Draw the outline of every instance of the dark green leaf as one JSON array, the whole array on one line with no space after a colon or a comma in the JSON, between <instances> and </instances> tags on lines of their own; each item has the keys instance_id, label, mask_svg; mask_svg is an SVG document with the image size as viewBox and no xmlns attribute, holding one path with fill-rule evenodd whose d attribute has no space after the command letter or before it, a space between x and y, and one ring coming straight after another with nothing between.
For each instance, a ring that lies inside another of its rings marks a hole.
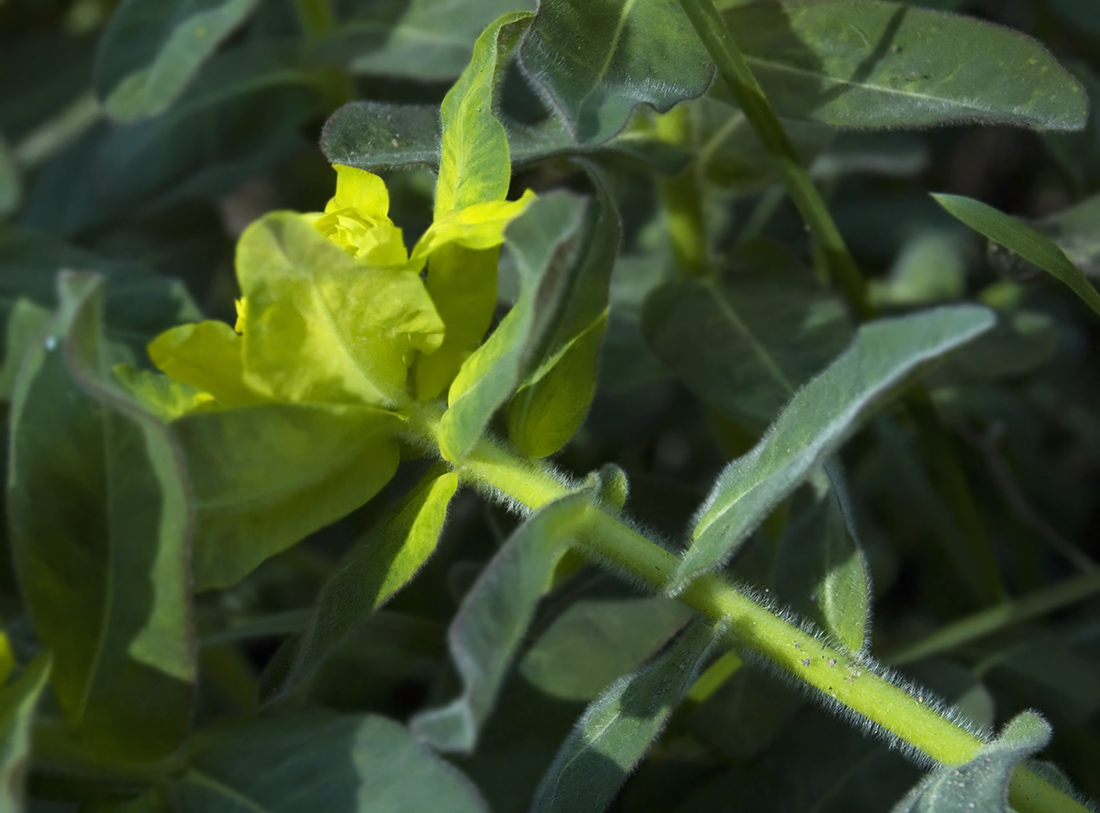
<instances>
[{"instance_id":1,"label":"dark green leaf","mask_svg":"<svg viewBox=\"0 0 1100 813\"><path fill-rule=\"evenodd\" d=\"M909 374L990 329L994 319L988 310L970 305L936 309L900 318L871 323L862 327L851 346L836 361L795 396L753 451L727 465L698 514L690 545L668 588L678 592L694 577L724 562L779 501L790 494L812 469L833 453L886 394L901 384Z\"/></svg>"},{"instance_id":2,"label":"dark green leaf","mask_svg":"<svg viewBox=\"0 0 1100 813\"><path fill-rule=\"evenodd\" d=\"M1036 230L1053 241L1073 264L1088 276L1100 276L1100 195L1094 195L1067 209L1032 224Z\"/></svg>"},{"instance_id":3,"label":"dark green leaf","mask_svg":"<svg viewBox=\"0 0 1100 813\"><path fill-rule=\"evenodd\" d=\"M0 400L6 401L11 399L17 374L24 355L36 341L39 335L51 318L51 311L40 307L28 299L19 298L7 315L6 334L3 347L4 355L3 366L0 370Z\"/></svg>"},{"instance_id":4,"label":"dark green leaf","mask_svg":"<svg viewBox=\"0 0 1100 813\"><path fill-rule=\"evenodd\" d=\"M932 376L932 382L937 385L959 380L968 381L1018 376L1032 371L1051 360L1058 348L1060 340L1058 325L1047 314L1031 311L1021 310L1010 312L999 312L997 325L988 333L961 350Z\"/></svg>"},{"instance_id":5,"label":"dark green leaf","mask_svg":"<svg viewBox=\"0 0 1100 813\"><path fill-rule=\"evenodd\" d=\"M564 700L590 701L617 678L638 668L644 660L682 628L691 614L683 604L661 597L639 599L580 601L570 605L548 628L520 661L519 672L531 683L547 694Z\"/></svg>"},{"instance_id":6,"label":"dark green leaf","mask_svg":"<svg viewBox=\"0 0 1100 813\"><path fill-rule=\"evenodd\" d=\"M36 657L13 683L0 690L0 809L8 813L20 813L24 810L23 797L23 781L30 762L32 725L35 708L50 672L52 658L44 653Z\"/></svg>"},{"instance_id":7,"label":"dark green leaf","mask_svg":"<svg viewBox=\"0 0 1100 813\"><path fill-rule=\"evenodd\" d=\"M952 215L991 240L1015 252L1054 276L1068 286L1096 313L1100 316L1100 295L1079 269L1073 265L1057 245L1034 229L980 201L956 195L934 194L934 199Z\"/></svg>"},{"instance_id":8,"label":"dark green leaf","mask_svg":"<svg viewBox=\"0 0 1100 813\"><path fill-rule=\"evenodd\" d=\"M21 586L40 640L54 653L52 683L59 702L89 750L104 757L148 759L172 752L188 734L195 672L191 616L189 558L194 509L181 453L166 427L122 394L106 374L100 326L100 277L71 274L60 277L60 311L42 342L30 350L19 375L14 398L8 498L11 543Z\"/></svg>"},{"instance_id":9,"label":"dark green leaf","mask_svg":"<svg viewBox=\"0 0 1100 813\"><path fill-rule=\"evenodd\" d=\"M565 120L575 141L583 145L607 141L625 127L634 109L646 103L664 112L680 101L702 95L712 79L713 66L679 5L663 0L636 0L625 4L616 0L563 0L542 5L521 47L520 57L524 70L542 89L548 104Z\"/></svg>"},{"instance_id":10,"label":"dark green leaf","mask_svg":"<svg viewBox=\"0 0 1100 813\"><path fill-rule=\"evenodd\" d=\"M584 489L542 507L521 525L484 569L475 584L466 594L448 632L448 645L463 682L463 693L448 705L419 713L410 723L412 730L441 750L467 752L473 751L481 727L491 712L507 670L520 644L542 595L549 589L558 562L572 542L579 523L593 499L593 494Z\"/></svg>"},{"instance_id":11,"label":"dark green leaf","mask_svg":"<svg viewBox=\"0 0 1100 813\"><path fill-rule=\"evenodd\" d=\"M262 719L223 730L212 730L196 737L191 746L187 773L169 785L169 795L177 810L211 813L300 813L306 809L334 813L411 813L430 810L442 813L488 813L485 803L465 777L414 740L403 726L381 716L341 716L316 713Z\"/></svg>"},{"instance_id":12,"label":"dark green leaf","mask_svg":"<svg viewBox=\"0 0 1100 813\"><path fill-rule=\"evenodd\" d=\"M22 194L22 182L19 169L11 150L6 140L0 131L0 218L4 218L18 208Z\"/></svg>"},{"instance_id":13,"label":"dark green leaf","mask_svg":"<svg viewBox=\"0 0 1100 813\"><path fill-rule=\"evenodd\" d=\"M814 279L809 271L779 247L762 241L742 246L734 257L734 270L719 278L677 279L653 291L645 303L642 326L648 345L675 375L703 399L730 417L770 421L800 385L818 372L846 346L852 330L842 303Z\"/></svg>"},{"instance_id":14,"label":"dark green leaf","mask_svg":"<svg viewBox=\"0 0 1100 813\"><path fill-rule=\"evenodd\" d=\"M991 813L1009 813L1009 784L1014 769L1028 757L1043 749L1050 740L1051 728L1037 713L1028 711L1018 715L1007 723L998 738L983 747L974 759L959 767L944 766L927 775L912 791L893 808L893 813L968 813L975 810ZM1013 807L1019 806L1019 800L1013 799Z\"/></svg>"},{"instance_id":15,"label":"dark green leaf","mask_svg":"<svg viewBox=\"0 0 1100 813\"><path fill-rule=\"evenodd\" d=\"M434 170L438 168L440 156L440 125L438 108L431 105L415 105L370 101L357 101L343 105L328 119L322 132L320 145L328 161L374 171L423 166Z\"/></svg>"},{"instance_id":16,"label":"dark green leaf","mask_svg":"<svg viewBox=\"0 0 1100 813\"><path fill-rule=\"evenodd\" d=\"M306 629L288 640L267 667L264 691L269 700L286 695L310 675L347 634L412 578L434 550L441 533L448 505L458 486L458 475L438 467L429 473L396 510L359 539L323 588Z\"/></svg>"},{"instance_id":17,"label":"dark green leaf","mask_svg":"<svg viewBox=\"0 0 1100 813\"><path fill-rule=\"evenodd\" d=\"M1040 129L1073 130L1084 126L1088 106L1084 90L1042 45L1019 33L970 18L875 0L796 0L792 2L764 1L735 6L723 14L730 30L777 114L844 127L915 127L963 121L1010 123ZM729 92L724 83L715 83L715 93L728 100Z\"/></svg>"},{"instance_id":18,"label":"dark green leaf","mask_svg":"<svg viewBox=\"0 0 1100 813\"><path fill-rule=\"evenodd\" d=\"M601 813L611 802L627 777L660 734L672 712L685 695L723 631L697 620L659 656L636 672L619 680L592 703L560 750L539 786L532 809L540 813L557 811Z\"/></svg>"},{"instance_id":19,"label":"dark green leaf","mask_svg":"<svg viewBox=\"0 0 1100 813\"><path fill-rule=\"evenodd\" d=\"M224 39L246 20L257 5L257 0L161 0L153 4L140 0L124 0L112 14L99 42L94 78L95 89L107 113L118 121L129 122L157 115L169 107Z\"/></svg>"}]
</instances>

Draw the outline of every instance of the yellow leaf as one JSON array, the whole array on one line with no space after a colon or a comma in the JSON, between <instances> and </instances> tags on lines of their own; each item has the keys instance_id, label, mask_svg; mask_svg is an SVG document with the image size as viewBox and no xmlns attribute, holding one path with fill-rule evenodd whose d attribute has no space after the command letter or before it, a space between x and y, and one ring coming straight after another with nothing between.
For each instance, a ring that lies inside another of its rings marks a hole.
<instances>
[{"instance_id":1,"label":"yellow leaf","mask_svg":"<svg viewBox=\"0 0 1100 813\"><path fill-rule=\"evenodd\" d=\"M412 260L425 258L442 246L448 244L454 244L471 249L487 249L501 245L504 240L504 231L511 222L522 214L535 199L535 193L528 189L518 201L498 201L476 204L436 219L418 242L412 254Z\"/></svg>"},{"instance_id":2,"label":"yellow leaf","mask_svg":"<svg viewBox=\"0 0 1100 813\"><path fill-rule=\"evenodd\" d=\"M257 404L268 400L245 383L242 362L242 338L225 323L213 321L204 322L172 328L156 337L149 345L148 352L154 364L173 379L210 394L224 407L237 407Z\"/></svg>"}]
</instances>

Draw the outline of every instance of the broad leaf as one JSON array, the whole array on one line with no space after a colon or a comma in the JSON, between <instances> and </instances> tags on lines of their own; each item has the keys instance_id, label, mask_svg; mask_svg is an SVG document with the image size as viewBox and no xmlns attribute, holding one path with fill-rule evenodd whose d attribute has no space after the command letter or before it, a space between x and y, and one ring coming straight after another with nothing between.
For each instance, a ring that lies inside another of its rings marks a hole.
<instances>
[{"instance_id":1,"label":"broad leaf","mask_svg":"<svg viewBox=\"0 0 1100 813\"><path fill-rule=\"evenodd\" d=\"M410 723L412 730L441 750L470 753L475 747L480 730L491 711L510 664L521 642L540 599L550 586L558 562L571 544L594 495L587 490L573 493L541 508L519 527L481 573L476 583L470 588L450 626L448 645L464 686L461 695L446 706L419 713Z\"/></svg>"},{"instance_id":2,"label":"broad leaf","mask_svg":"<svg viewBox=\"0 0 1100 813\"><path fill-rule=\"evenodd\" d=\"M1015 252L1054 276L1074 291L1080 299L1100 316L1100 295L1080 270L1072 263L1055 243L1034 229L986 204L963 196L936 194L933 198L952 215L991 240Z\"/></svg>"},{"instance_id":3,"label":"broad leaf","mask_svg":"<svg viewBox=\"0 0 1100 813\"><path fill-rule=\"evenodd\" d=\"M189 747L189 766L183 777L167 785L174 809L212 813L298 813L306 809L339 813L394 813L398 811L439 811L443 813L489 813L477 790L460 772L415 741L403 725L376 715L337 716L329 713L313 713L270 717L198 735Z\"/></svg>"},{"instance_id":4,"label":"broad leaf","mask_svg":"<svg viewBox=\"0 0 1100 813\"><path fill-rule=\"evenodd\" d=\"M31 737L34 711L50 672L52 658L44 653L36 657L13 683L0 689L0 809L8 813L20 813L24 810L23 799L23 787L24 777L31 761Z\"/></svg>"},{"instance_id":5,"label":"broad leaf","mask_svg":"<svg viewBox=\"0 0 1100 813\"><path fill-rule=\"evenodd\" d=\"M140 0L124 0L112 14L100 40L93 80L96 91L107 113L115 120L129 122L156 115L169 107L223 40L245 21L257 5L257 0L164 0L153 4Z\"/></svg>"},{"instance_id":6,"label":"broad leaf","mask_svg":"<svg viewBox=\"0 0 1100 813\"><path fill-rule=\"evenodd\" d=\"M270 662L265 675L265 692L268 700L284 696L309 677L326 656L358 625L367 619L373 611L411 580L436 547L450 501L458 486L458 474L436 467L407 496L400 506L359 539L324 586L305 630L289 639Z\"/></svg>"},{"instance_id":7,"label":"broad leaf","mask_svg":"<svg viewBox=\"0 0 1100 813\"><path fill-rule=\"evenodd\" d=\"M978 810L994 813L1009 813L1010 783L1015 769L1018 774L1028 769L1016 767L1049 744L1051 728L1036 712L1027 711L1018 715L1008 722L995 740L984 746L975 758L961 766L943 766L930 773L894 807L892 813L967 813ZM1018 807L1023 799L1017 799L1012 793L1012 808Z\"/></svg>"},{"instance_id":8,"label":"broad leaf","mask_svg":"<svg viewBox=\"0 0 1100 813\"><path fill-rule=\"evenodd\" d=\"M663 597L609 600L581 600L570 605L542 634L520 661L519 670L526 680L550 696L573 701L591 701L619 677L638 668L647 657L666 643L683 627L691 613L683 604Z\"/></svg>"},{"instance_id":9,"label":"broad leaf","mask_svg":"<svg viewBox=\"0 0 1100 813\"><path fill-rule=\"evenodd\" d=\"M559 192L537 200L522 217L511 225L506 233L509 249L515 259L523 288L519 301L485 342L464 363L449 391L450 408L443 414L440 440L442 452L449 460L460 460L480 438L494 412L512 396L528 371L533 351L557 326L553 321L573 270L575 246L584 230L585 202L573 196Z\"/></svg>"},{"instance_id":10,"label":"broad leaf","mask_svg":"<svg viewBox=\"0 0 1100 813\"><path fill-rule=\"evenodd\" d=\"M668 587L678 593L692 578L725 562L778 502L791 493L815 467L835 451L885 395L902 383L909 374L991 328L994 319L988 310L968 305L931 310L905 317L872 323L861 328L851 346L827 369L798 392L758 444L749 453L727 465L698 513L691 543Z\"/></svg>"},{"instance_id":11,"label":"broad leaf","mask_svg":"<svg viewBox=\"0 0 1100 813\"><path fill-rule=\"evenodd\" d=\"M6 333L3 349L4 356L3 365L0 369L0 400L9 401L12 395L16 376L25 353L33 344L52 316L50 311L25 298L18 298L7 317Z\"/></svg>"},{"instance_id":12,"label":"broad leaf","mask_svg":"<svg viewBox=\"0 0 1100 813\"><path fill-rule=\"evenodd\" d=\"M105 352L100 331L100 277L69 274L59 278L60 311L42 342L31 349L21 370L13 400L8 499L11 543L20 582L38 636L54 655L51 683L63 710L90 751L103 757L149 759L172 752L188 734L195 674L191 616L189 559L194 506L180 449L166 427L113 386L105 369Z\"/></svg>"},{"instance_id":13,"label":"broad leaf","mask_svg":"<svg viewBox=\"0 0 1100 813\"><path fill-rule=\"evenodd\" d=\"M697 620L659 656L636 672L619 680L591 704L559 751L537 790L532 810L541 813L556 811L600 813L607 808L630 773L662 731L672 712L685 696L723 631Z\"/></svg>"},{"instance_id":14,"label":"broad leaf","mask_svg":"<svg viewBox=\"0 0 1100 813\"><path fill-rule=\"evenodd\" d=\"M842 303L814 279L809 271L783 250L763 241L742 246L734 257L734 269L719 278L677 279L654 290L646 300L642 325L647 344L661 361L696 394L730 417L770 421L800 385L818 372L846 346L852 330Z\"/></svg>"},{"instance_id":15,"label":"broad leaf","mask_svg":"<svg viewBox=\"0 0 1100 813\"><path fill-rule=\"evenodd\" d=\"M730 31L778 115L812 120L839 127L915 127L957 122L1009 123L1040 129L1071 130L1084 126L1088 107L1084 90L1044 47L1025 35L968 17L949 15L905 4L864 0L797 0L790 2L766 1L739 5L723 13ZM714 91L720 98L731 99L724 83L716 83Z\"/></svg>"},{"instance_id":16,"label":"broad leaf","mask_svg":"<svg viewBox=\"0 0 1100 813\"><path fill-rule=\"evenodd\" d=\"M622 130L637 107L647 103L663 113L682 100L699 97L710 84L714 68L690 23L677 4L660 0L636 0L626 3L615 0L566 0L542 4L521 46L520 57L524 70L542 90L548 105L562 116L577 144L604 143Z\"/></svg>"}]
</instances>

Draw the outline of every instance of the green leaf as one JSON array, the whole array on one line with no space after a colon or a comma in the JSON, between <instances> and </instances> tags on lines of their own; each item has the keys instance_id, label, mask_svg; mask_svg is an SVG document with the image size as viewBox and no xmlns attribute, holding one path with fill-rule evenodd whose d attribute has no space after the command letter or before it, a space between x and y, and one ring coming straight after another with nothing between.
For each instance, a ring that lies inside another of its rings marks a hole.
<instances>
[{"instance_id":1,"label":"green leaf","mask_svg":"<svg viewBox=\"0 0 1100 813\"><path fill-rule=\"evenodd\" d=\"M843 304L786 251L770 243L758 240L740 247L733 258L734 268L719 278L677 279L653 290L645 302L642 326L647 343L657 357L689 388L728 417L770 421L803 383L826 366L847 344L853 332Z\"/></svg>"},{"instance_id":2,"label":"green leaf","mask_svg":"<svg viewBox=\"0 0 1100 813\"><path fill-rule=\"evenodd\" d=\"M288 212L275 212L253 223L240 237L237 254L237 274L249 311L243 337L243 359L247 384L274 399L296 402L396 405L407 403L406 378L413 351L429 352L439 347L444 327L418 275L413 269L372 267L358 261L322 236L303 216Z\"/></svg>"},{"instance_id":3,"label":"green leaf","mask_svg":"<svg viewBox=\"0 0 1100 813\"><path fill-rule=\"evenodd\" d=\"M710 84L714 68L690 23L677 4L663 0L635 0L625 3L614 0L566 0L542 4L521 46L520 57L524 71L540 87L547 102L566 123L576 143L591 144L607 141L622 130L637 107L647 103L663 113L682 100L699 97Z\"/></svg>"},{"instance_id":4,"label":"green leaf","mask_svg":"<svg viewBox=\"0 0 1100 813\"><path fill-rule=\"evenodd\" d=\"M390 413L364 406L267 404L255 407L189 414L170 424L186 457L196 508L196 529L193 559L195 589L199 591L235 585L262 562L363 505L391 479L399 464L400 452L395 436L400 422Z\"/></svg>"},{"instance_id":5,"label":"green leaf","mask_svg":"<svg viewBox=\"0 0 1100 813\"><path fill-rule=\"evenodd\" d=\"M22 195L22 182L19 168L6 139L0 132L0 218L6 217L17 209L20 203Z\"/></svg>"},{"instance_id":6,"label":"green leaf","mask_svg":"<svg viewBox=\"0 0 1100 813\"><path fill-rule=\"evenodd\" d=\"M271 717L197 735L190 748L189 767L183 778L170 782L168 792L175 809L210 813L299 813L305 809L338 813L387 813L428 810L444 813L488 813L488 809L474 787L461 773L416 742L402 725L377 715L338 716L326 712Z\"/></svg>"},{"instance_id":7,"label":"green leaf","mask_svg":"<svg viewBox=\"0 0 1100 813\"><path fill-rule=\"evenodd\" d=\"M189 733L195 675L189 563L194 506L180 449L166 427L113 386L104 368L104 349L100 332L100 277L66 273L59 282L60 311L42 341L28 352L13 397L8 499L11 543L19 581L39 638L54 655L51 682L60 705L90 751L102 757L145 760L172 753Z\"/></svg>"},{"instance_id":8,"label":"green leaf","mask_svg":"<svg viewBox=\"0 0 1100 813\"><path fill-rule=\"evenodd\" d=\"M51 667L51 657L45 653L36 657L13 683L0 690L0 787L0 808L7 813L20 813L24 810L23 799L23 781L31 759L31 736L34 711L49 676Z\"/></svg>"},{"instance_id":9,"label":"green leaf","mask_svg":"<svg viewBox=\"0 0 1100 813\"><path fill-rule=\"evenodd\" d=\"M558 811L602 813L613 800L626 778L660 734L674 709L684 697L716 643L722 638L722 630L697 620L659 656L636 672L619 680L592 703L562 746L539 786L531 809L540 813Z\"/></svg>"},{"instance_id":10,"label":"green leaf","mask_svg":"<svg viewBox=\"0 0 1100 813\"><path fill-rule=\"evenodd\" d=\"M439 466L433 469L407 496L400 506L359 539L323 587L306 629L288 640L269 663L264 678L264 693L269 701L287 695L299 684L308 678L325 658L343 639L412 578L435 549L445 520L447 508L458 486L458 475Z\"/></svg>"},{"instance_id":11,"label":"green leaf","mask_svg":"<svg viewBox=\"0 0 1100 813\"><path fill-rule=\"evenodd\" d=\"M792 512L797 517L787 526L772 564L775 593L779 601L812 621L851 652L860 653L869 637L870 592L867 569L858 544L850 528L847 488L837 464L829 464L824 469L829 474L813 484L815 493Z\"/></svg>"},{"instance_id":12,"label":"green leaf","mask_svg":"<svg viewBox=\"0 0 1100 813\"><path fill-rule=\"evenodd\" d=\"M1015 252L1054 276L1074 291L1083 302L1100 316L1100 295L1079 269L1073 265L1057 245L1034 229L980 201L957 195L934 194L933 198L951 214L991 240Z\"/></svg>"},{"instance_id":13,"label":"green leaf","mask_svg":"<svg viewBox=\"0 0 1100 813\"><path fill-rule=\"evenodd\" d=\"M0 400L6 401L11 399L17 374L24 355L34 343L52 316L50 311L37 305L29 299L21 298L16 301L7 318L3 365L0 369Z\"/></svg>"},{"instance_id":14,"label":"green leaf","mask_svg":"<svg viewBox=\"0 0 1100 813\"><path fill-rule=\"evenodd\" d=\"M551 585L554 572L561 557L575 540L576 529L594 499L590 489L571 494L542 507L519 527L481 573L477 581L466 594L448 632L448 646L463 683L462 695L445 706L418 713L410 723L412 731L441 750L470 753L474 749L481 728L491 711L510 664L530 623L539 600Z\"/></svg>"},{"instance_id":15,"label":"green leaf","mask_svg":"<svg viewBox=\"0 0 1100 813\"><path fill-rule=\"evenodd\" d=\"M484 0L456 3L451 0L416 0L395 4L359 0L351 14L342 22L333 38L337 43L322 41L318 48L321 53L357 49L347 66L353 73L402 77L429 82L450 81L466 68L478 37L500 16L513 11L533 9L533 0ZM391 9L395 5L403 10L396 19Z\"/></svg>"},{"instance_id":16,"label":"green leaf","mask_svg":"<svg viewBox=\"0 0 1100 813\"><path fill-rule=\"evenodd\" d=\"M1073 206L1043 219L1027 224L1052 241L1060 248L1073 265L1089 276L1100 276L1100 193L1085 199ZM1024 265L1034 273L1034 266L1016 254L1008 252L989 253L988 258L997 271L1010 278L1027 275L1025 269L1018 269L1017 265Z\"/></svg>"},{"instance_id":17,"label":"green leaf","mask_svg":"<svg viewBox=\"0 0 1100 813\"><path fill-rule=\"evenodd\" d=\"M257 0L166 0L152 4L139 0L124 0L112 14L99 42L93 83L106 112L117 121L130 122L157 115L172 104L223 40L245 21L257 6Z\"/></svg>"},{"instance_id":18,"label":"green leaf","mask_svg":"<svg viewBox=\"0 0 1100 813\"><path fill-rule=\"evenodd\" d=\"M506 233L509 248L520 274L523 291L517 303L489 337L464 363L449 391L450 408L442 416L440 443L444 456L451 461L460 460L483 434L494 412L510 398L526 374L533 348L558 326L552 320L576 265L573 261L574 248L584 230L583 215L587 208L582 200L566 193L555 193L536 200L523 216L510 225Z\"/></svg>"},{"instance_id":19,"label":"green leaf","mask_svg":"<svg viewBox=\"0 0 1100 813\"><path fill-rule=\"evenodd\" d=\"M709 497L699 509L691 543L667 589L677 593L694 577L725 562L777 503L791 493L815 467L834 452L884 396L903 383L907 376L992 327L993 317L987 309L973 306L954 306L935 309L900 318L873 322L861 328L851 346L827 369L798 392L758 444L749 453L729 464L719 477Z\"/></svg>"},{"instance_id":20,"label":"green leaf","mask_svg":"<svg viewBox=\"0 0 1100 813\"><path fill-rule=\"evenodd\" d=\"M572 604L554 620L520 661L519 670L526 680L548 695L566 700L587 702L593 700L610 684L624 674L634 671L656 650L669 641L686 623L691 614L682 604L663 597L648 597L617 600L581 600Z\"/></svg>"},{"instance_id":21,"label":"green leaf","mask_svg":"<svg viewBox=\"0 0 1100 813\"><path fill-rule=\"evenodd\" d=\"M434 214L436 220L468 206L505 199L512 174L505 128L495 116L495 90L508 56L531 22L532 14L514 11L499 18L478 38L470 64L444 99L440 111L442 134L441 153Z\"/></svg>"},{"instance_id":22,"label":"green leaf","mask_svg":"<svg viewBox=\"0 0 1100 813\"><path fill-rule=\"evenodd\" d=\"M961 766L943 766L927 775L892 809L892 813L966 813L975 810L1002 813L1009 812L1009 784L1015 768L1047 745L1051 736L1050 726L1036 712L1026 711L1016 716L1005 725L999 737L983 747L975 758ZM1013 798L1013 807L1019 806L1019 800Z\"/></svg>"},{"instance_id":23,"label":"green leaf","mask_svg":"<svg viewBox=\"0 0 1100 813\"><path fill-rule=\"evenodd\" d=\"M959 122L1008 123L1039 129L1072 130L1084 127L1088 103L1082 87L1041 44L1022 34L971 18L877 0L796 0L792 2L764 1L730 8L722 15L777 115L816 121L839 127L916 127ZM714 94L731 101L724 83L715 83Z\"/></svg>"},{"instance_id":24,"label":"green leaf","mask_svg":"<svg viewBox=\"0 0 1100 813\"><path fill-rule=\"evenodd\" d=\"M340 107L327 120L321 134L320 147L330 163L347 165L376 172L420 166L436 170L440 161L441 142L439 110L435 105L419 105L372 101L354 101Z\"/></svg>"}]
</instances>

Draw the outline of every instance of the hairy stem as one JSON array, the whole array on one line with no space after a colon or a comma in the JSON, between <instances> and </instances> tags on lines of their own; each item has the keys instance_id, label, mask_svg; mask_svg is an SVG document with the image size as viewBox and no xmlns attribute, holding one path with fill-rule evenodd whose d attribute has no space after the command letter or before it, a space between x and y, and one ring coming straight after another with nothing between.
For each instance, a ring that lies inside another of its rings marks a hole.
<instances>
[{"instance_id":1,"label":"hairy stem","mask_svg":"<svg viewBox=\"0 0 1100 813\"><path fill-rule=\"evenodd\" d=\"M756 652L794 679L816 689L830 705L851 710L889 736L942 764L959 765L973 759L985 741L944 715L919 689L903 685L864 657L835 647L787 620L713 572L698 578L676 597L701 614L729 628L728 638L734 646ZM568 480L544 463L528 459L483 438L459 464L451 463L464 482L504 503L532 511L571 492ZM678 557L614 516L593 505L582 524L582 554L596 562L629 575L661 593L678 564ZM1038 813L1082 813L1086 809L1025 769L1017 768L1012 779L1012 801L1017 810ZM411 442L439 453L440 410L423 404L409 416L405 432Z\"/></svg>"}]
</instances>

